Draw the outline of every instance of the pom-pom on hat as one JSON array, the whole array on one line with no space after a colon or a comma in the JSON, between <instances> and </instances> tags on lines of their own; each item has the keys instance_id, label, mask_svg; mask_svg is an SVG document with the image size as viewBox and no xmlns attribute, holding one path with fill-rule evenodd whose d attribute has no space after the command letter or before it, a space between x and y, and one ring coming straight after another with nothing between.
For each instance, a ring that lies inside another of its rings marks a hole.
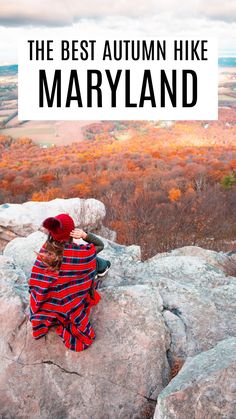
<instances>
[{"instance_id":1,"label":"pom-pom on hat","mask_svg":"<svg viewBox=\"0 0 236 419\"><path fill-rule=\"evenodd\" d=\"M60 214L56 216L47 218L43 222L43 227L47 229L53 238L58 241L66 241L70 239L70 234L73 229L74 231L75 225L73 219L67 214Z\"/></svg>"}]
</instances>

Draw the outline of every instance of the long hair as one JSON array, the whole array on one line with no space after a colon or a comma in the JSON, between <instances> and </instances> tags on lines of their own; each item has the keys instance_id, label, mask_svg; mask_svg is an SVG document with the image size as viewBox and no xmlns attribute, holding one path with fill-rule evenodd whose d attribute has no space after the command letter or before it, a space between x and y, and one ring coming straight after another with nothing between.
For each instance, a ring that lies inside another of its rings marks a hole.
<instances>
[{"instance_id":1,"label":"long hair","mask_svg":"<svg viewBox=\"0 0 236 419\"><path fill-rule=\"evenodd\" d=\"M43 251L39 253L37 253L38 258L44 263L46 267L52 271L59 271L62 263L64 249L66 242L59 242L57 241L49 234L46 242ZM71 237L67 242L72 242L73 238Z\"/></svg>"}]
</instances>

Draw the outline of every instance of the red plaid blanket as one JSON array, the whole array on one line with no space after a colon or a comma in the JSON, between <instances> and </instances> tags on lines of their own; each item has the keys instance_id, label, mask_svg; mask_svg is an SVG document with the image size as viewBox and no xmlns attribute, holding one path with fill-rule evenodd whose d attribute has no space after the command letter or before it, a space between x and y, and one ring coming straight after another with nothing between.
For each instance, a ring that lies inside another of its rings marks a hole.
<instances>
[{"instance_id":1,"label":"red plaid blanket","mask_svg":"<svg viewBox=\"0 0 236 419\"><path fill-rule=\"evenodd\" d=\"M30 304L29 319L32 324L32 331L34 339L38 339L46 335L51 326L56 326L55 331L63 340L66 347L75 351L81 351L89 347L94 341L96 336L93 328L90 323L89 316L91 307L99 302L101 298L96 289L94 291L94 299L92 299L89 292L96 273L96 252L94 244L78 245L74 243L67 243L64 250L62 264L59 273L51 271L37 258L33 266L30 278L28 282L30 297ZM44 252L44 245L40 251Z\"/></svg>"}]
</instances>

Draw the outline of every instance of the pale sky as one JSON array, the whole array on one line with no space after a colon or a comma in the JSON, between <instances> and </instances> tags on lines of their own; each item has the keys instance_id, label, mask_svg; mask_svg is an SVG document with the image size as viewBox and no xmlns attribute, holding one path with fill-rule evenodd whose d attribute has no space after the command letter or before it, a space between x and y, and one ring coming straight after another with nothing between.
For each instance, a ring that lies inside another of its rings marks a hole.
<instances>
[{"instance_id":1,"label":"pale sky","mask_svg":"<svg viewBox=\"0 0 236 419\"><path fill-rule=\"evenodd\" d=\"M215 36L219 37L219 55L236 55L236 0L181 0L127 0L117 0L111 4L110 0L91 0L85 1L77 0L0 0L0 64L17 63L17 41L21 36L26 35L33 29L39 30L42 35L45 30L49 28L51 35L72 30L78 32L78 37L91 38L97 35L106 33L107 38L119 32L123 36L130 35L148 37L183 36L181 37Z\"/></svg>"}]
</instances>

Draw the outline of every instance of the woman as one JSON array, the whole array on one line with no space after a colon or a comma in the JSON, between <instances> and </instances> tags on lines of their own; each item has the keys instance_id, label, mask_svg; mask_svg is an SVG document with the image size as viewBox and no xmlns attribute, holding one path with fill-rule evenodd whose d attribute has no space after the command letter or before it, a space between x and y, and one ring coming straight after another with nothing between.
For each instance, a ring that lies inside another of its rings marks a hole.
<instances>
[{"instance_id":1,"label":"woman","mask_svg":"<svg viewBox=\"0 0 236 419\"><path fill-rule=\"evenodd\" d=\"M96 289L98 284L96 280L98 276L103 276L110 267L110 262L100 258L97 263L96 253L102 250L104 246L102 241L94 235L75 228L73 219L67 214L60 214L55 217L48 218L43 222L43 226L49 233L47 240L42 247L33 266L30 278L28 282L30 297L30 311L29 318L32 324L33 338L38 339L46 335L50 327L55 326L56 333L62 338L66 347L75 351L81 351L87 349L94 341L96 336L93 328L90 323L89 316L91 307L97 304L101 298ZM86 240L88 244L79 244L73 243L73 238Z\"/></svg>"}]
</instances>

